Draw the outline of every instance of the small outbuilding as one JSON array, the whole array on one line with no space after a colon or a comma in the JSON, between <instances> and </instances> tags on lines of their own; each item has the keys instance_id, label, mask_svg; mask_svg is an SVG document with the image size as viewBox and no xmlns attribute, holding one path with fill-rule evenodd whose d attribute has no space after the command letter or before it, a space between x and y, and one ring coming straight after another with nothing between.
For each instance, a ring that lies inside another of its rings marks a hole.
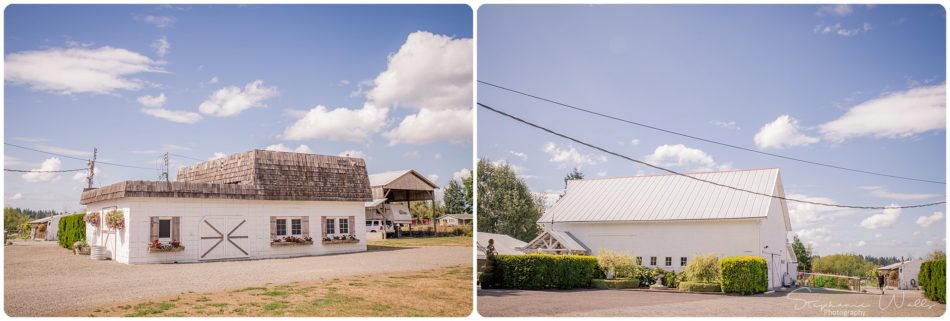
<instances>
[{"instance_id":1,"label":"small outbuilding","mask_svg":"<svg viewBox=\"0 0 950 321\"><path fill-rule=\"evenodd\" d=\"M919 289L919 281L918 276L923 260L917 260L912 260L900 262L878 268L878 271L887 275L891 272L896 272L898 277L896 284L887 284L890 286L895 286L899 289L903 290L912 289Z\"/></svg>"},{"instance_id":2,"label":"small outbuilding","mask_svg":"<svg viewBox=\"0 0 950 321\"><path fill-rule=\"evenodd\" d=\"M444 226L472 225L473 216L472 214L445 214L437 219L439 225Z\"/></svg>"},{"instance_id":3,"label":"small outbuilding","mask_svg":"<svg viewBox=\"0 0 950 321\"><path fill-rule=\"evenodd\" d=\"M514 255L524 254L523 248L527 244L523 241L519 240L507 235L500 234L477 232L477 257L478 269L481 270L485 263L487 248L490 240L494 240L494 246L497 254Z\"/></svg>"},{"instance_id":4,"label":"small outbuilding","mask_svg":"<svg viewBox=\"0 0 950 321\"><path fill-rule=\"evenodd\" d=\"M33 240L37 240L54 241L58 240L58 230L59 220L63 215L54 215L48 217L42 218L28 222L31 228L30 237Z\"/></svg>"},{"instance_id":5,"label":"small outbuilding","mask_svg":"<svg viewBox=\"0 0 950 321\"><path fill-rule=\"evenodd\" d=\"M97 225L88 224L86 229L88 243L106 248L113 260L123 263L162 263L290 257L366 251L364 203L373 200L364 159L356 158L259 150L253 150L185 167L179 170L176 181L127 181L83 191L81 201L89 212L100 216ZM110 228L107 220L111 212L123 221L117 228Z\"/></svg>"},{"instance_id":6,"label":"small outbuilding","mask_svg":"<svg viewBox=\"0 0 950 321\"><path fill-rule=\"evenodd\" d=\"M430 206L435 204L435 189L439 188L436 184L414 170L407 169L403 170L386 172L369 175L373 199L365 204L366 220L367 226L379 224L386 227L380 229L394 232L403 226L411 226L414 221L410 210L412 202L430 202Z\"/></svg>"}]
</instances>

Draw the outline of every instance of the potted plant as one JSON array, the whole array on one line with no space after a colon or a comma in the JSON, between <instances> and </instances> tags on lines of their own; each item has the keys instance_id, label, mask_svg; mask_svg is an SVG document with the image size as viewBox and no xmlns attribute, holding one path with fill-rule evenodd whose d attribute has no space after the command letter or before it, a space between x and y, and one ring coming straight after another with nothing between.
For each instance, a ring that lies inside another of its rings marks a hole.
<instances>
[{"instance_id":1,"label":"potted plant","mask_svg":"<svg viewBox=\"0 0 950 321\"><path fill-rule=\"evenodd\" d=\"M179 241L173 240L167 244L163 244L158 240L154 240L148 244L148 249L149 253L156 252L179 252L184 250L184 246L181 245Z\"/></svg>"},{"instance_id":2,"label":"potted plant","mask_svg":"<svg viewBox=\"0 0 950 321\"><path fill-rule=\"evenodd\" d=\"M106 218L106 225L111 229L119 230L124 229L125 225L124 213L119 210L114 210L107 213Z\"/></svg>"}]
</instances>

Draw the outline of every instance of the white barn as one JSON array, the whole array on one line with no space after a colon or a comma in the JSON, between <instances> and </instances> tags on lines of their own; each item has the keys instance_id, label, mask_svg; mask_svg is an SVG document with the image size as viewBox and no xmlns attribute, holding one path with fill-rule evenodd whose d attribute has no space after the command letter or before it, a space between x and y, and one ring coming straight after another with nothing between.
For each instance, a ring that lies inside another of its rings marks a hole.
<instances>
[{"instance_id":1,"label":"white barn","mask_svg":"<svg viewBox=\"0 0 950 321\"><path fill-rule=\"evenodd\" d=\"M364 159L309 154L254 150L182 168L178 173L177 181L168 182L144 181L127 181L84 191L81 200L88 212L101 215L97 225L87 224L87 239L90 245L103 246L113 260L127 264L148 263L198 262L204 261L289 257L365 251L366 245L364 224L365 218L364 203L373 199ZM121 211L125 220L124 229L111 229L105 224L107 212ZM155 251L148 244L157 240L164 244L179 240L181 246L171 251ZM293 238L313 240L300 242L286 241Z\"/></svg>"},{"instance_id":2,"label":"white barn","mask_svg":"<svg viewBox=\"0 0 950 321\"><path fill-rule=\"evenodd\" d=\"M791 229L786 202L778 198L756 195L697 181L681 175L659 175L578 180L569 181L565 195L538 220L545 231L525 246L525 252L597 254L600 249L608 249L634 256L646 267L681 271L693 256L714 253L722 257L749 255L764 257L768 263L770 288L780 287L789 276L795 276L794 257L787 240L787 234ZM785 196L778 169L758 169L688 174L695 177L730 186L775 196Z\"/></svg>"}]
</instances>

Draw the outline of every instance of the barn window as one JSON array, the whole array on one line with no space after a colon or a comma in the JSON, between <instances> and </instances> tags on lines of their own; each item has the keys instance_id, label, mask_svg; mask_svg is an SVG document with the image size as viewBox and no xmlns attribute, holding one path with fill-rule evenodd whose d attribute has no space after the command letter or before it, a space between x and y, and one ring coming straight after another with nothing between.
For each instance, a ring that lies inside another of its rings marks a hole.
<instances>
[{"instance_id":1,"label":"barn window","mask_svg":"<svg viewBox=\"0 0 950 321\"><path fill-rule=\"evenodd\" d=\"M327 218L329 219L326 219L326 233L329 234L336 234L334 226L335 226L335 219L331 218Z\"/></svg>"},{"instance_id":2,"label":"barn window","mask_svg":"<svg viewBox=\"0 0 950 321\"><path fill-rule=\"evenodd\" d=\"M301 219L292 219L291 222L291 231L292 235L299 235L303 234L301 232L302 228Z\"/></svg>"},{"instance_id":3,"label":"barn window","mask_svg":"<svg viewBox=\"0 0 950 321\"><path fill-rule=\"evenodd\" d=\"M650 258L650 264L651 266L655 266L657 263L657 257L653 256L651 257Z\"/></svg>"},{"instance_id":4,"label":"barn window","mask_svg":"<svg viewBox=\"0 0 950 321\"><path fill-rule=\"evenodd\" d=\"M171 237L171 219L160 219L159 222L159 230L158 235L159 239L170 239Z\"/></svg>"},{"instance_id":5,"label":"barn window","mask_svg":"<svg viewBox=\"0 0 950 321\"><path fill-rule=\"evenodd\" d=\"M339 221L339 233L342 234L348 234L349 232L349 223L347 218L340 218Z\"/></svg>"},{"instance_id":6,"label":"barn window","mask_svg":"<svg viewBox=\"0 0 950 321\"><path fill-rule=\"evenodd\" d=\"M665 266L672 266L672 257L666 257L665 260Z\"/></svg>"},{"instance_id":7,"label":"barn window","mask_svg":"<svg viewBox=\"0 0 950 321\"><path fill-rule=\"evenodd\" d=\"M156 241L166 243L175 240L180 240L180 217L162 217L155 216L149 217L150 223L150 232L149 237L150 241Z\"/></svg>"},{"instance_id":8,"label":"barn window","mask_svg":"<svg viewBox=\"0 0 950 321\"><path fill-rule=\"evenodd\" d=\"M687 257L681 257L680 260L681 258L680 262L680 266L686 266L687 264Z\"/></svg>"},{"instance_id":9,"label":"barn window","mask_svg":"<svg viewBox=\"0 0 950 321\"><path fill-rule=\"evenodd\" d=\"M286 219L278 219L276 222L276 234L282 236L287 235L287 228Z\"/></svg>"},{"instance_id":10,"label":"barn window","mask_svg":"<svg viewBox=\"0 0 950 321\"><path fill-rule=\"evenodd\" d=\"M642 265L642 257L637 255L636 260L637 265Z\"/></svg>"}]
</instances>

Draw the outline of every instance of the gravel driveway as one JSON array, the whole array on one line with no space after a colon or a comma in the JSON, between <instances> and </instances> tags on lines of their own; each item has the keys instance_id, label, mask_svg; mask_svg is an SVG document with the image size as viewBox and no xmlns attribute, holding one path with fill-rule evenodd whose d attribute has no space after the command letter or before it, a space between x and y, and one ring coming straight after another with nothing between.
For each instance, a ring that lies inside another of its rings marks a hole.
<instances>
[{"instance_id":1,"label":"gravel driveway","mask_svg":"<svg viewBox=\"0 0 950 321\"><path fill-rule=\"evenodd\" d=\"M946 310L946 305L929 301L918 291L886 291L886 295L801 288L792 292L777 292L752 296L736 296L716 294L667 293L636 290L570 290L548 291L479 290L477 300L479 313L483 316L615 316L638 317L677 316L767 317L781 316L942 316Z\"/></svg>"},{"instance_id":2,"label":"gravel driveway","mask_svg":"<svg viewBox=\"0 0 950 321\"><path fill-rule=\"evenodd\" d=\"M424 247L345 254L281 259L185 264L128 265L109 261L93 261L87 256L74 256L54 242L37 242L27 241L4 247L5 312L11 316L42 316L61 311L89 308L191 291L211 291L262 285L268 283L286 283L365 274L422 270L448 266L472 266L472 247Z\"/></svg>"}]
</instances>

